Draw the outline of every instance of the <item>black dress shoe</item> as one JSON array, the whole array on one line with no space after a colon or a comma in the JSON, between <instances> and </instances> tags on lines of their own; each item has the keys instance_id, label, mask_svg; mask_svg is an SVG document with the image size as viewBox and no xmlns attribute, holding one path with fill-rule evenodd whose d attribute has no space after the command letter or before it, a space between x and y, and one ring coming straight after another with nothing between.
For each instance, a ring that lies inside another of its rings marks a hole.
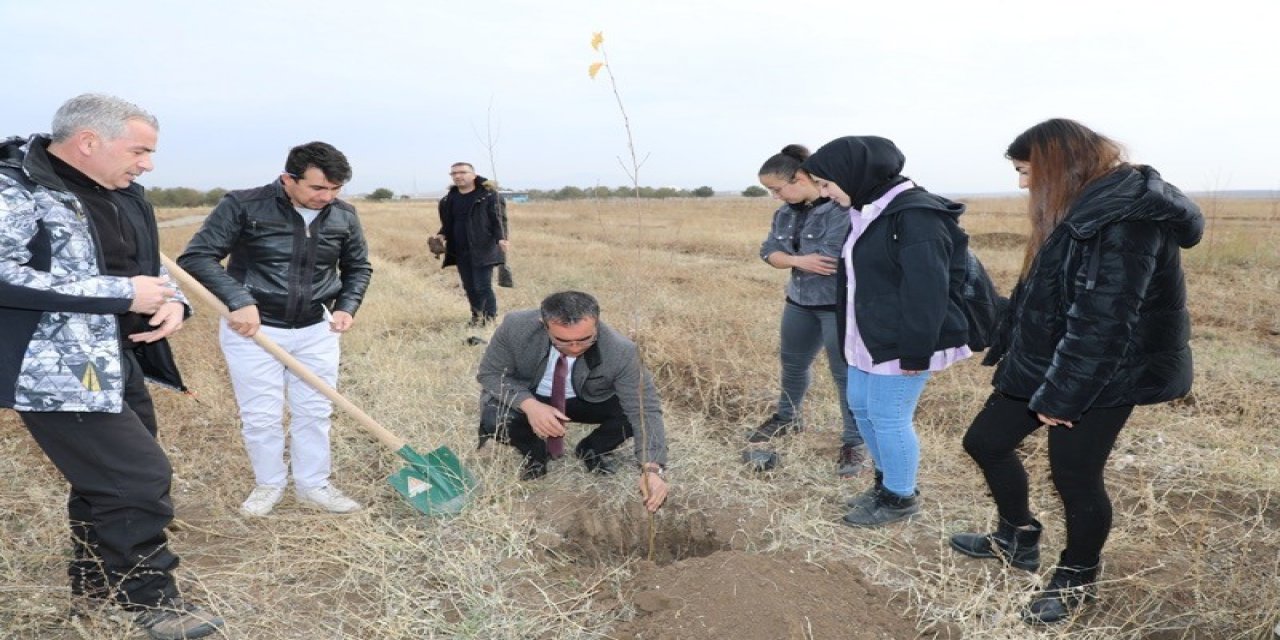
<instances>
[{"instance_id":1,"label":"black dress shoe","mask_svg":"<svg viewBox=\"0 0 1280 640\"><path fill-rule=\"evenodd\" d=\"M617 464L613 461L612 456L605 454L601 454L589 449L582 449L576 452L582 460L584 465L588 472L603 475L614 475L617 471Z\"/></svg>"},{"instance_id":2,"label":"black dress shoe","mask_svg":"<svg viewBox=\"0 0 1280 640\"><path fill-rule=\"evenodd\" d=\"M547 473L546 462L530 459L526 459L523 463L520 471L519 478L522 481L534 480L544 477Z\"/></svg>"}]
</instances>

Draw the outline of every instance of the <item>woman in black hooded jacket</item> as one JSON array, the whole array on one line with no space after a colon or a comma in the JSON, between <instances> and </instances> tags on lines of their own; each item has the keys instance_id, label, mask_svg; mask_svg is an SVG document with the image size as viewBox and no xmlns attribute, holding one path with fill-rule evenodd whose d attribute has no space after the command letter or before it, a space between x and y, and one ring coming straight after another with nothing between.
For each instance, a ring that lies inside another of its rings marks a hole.
<instances>
[{"instance_id":1,"label":"woman in black hooded jacket","mask_svg":"<svg viewBox=\"0 0 1280 640\"><path fill-rule=\"evenodd\" d=\"M1150 167L1126 164L1118 144L1071 120L1055 119L1038 124L1016 138L1006 152L1019 175L1019 187L1030 189L1029 212L1032 226L1021 273L1006 316L984 364L997 364L993 392L964 437L964 448L981 467L999 513L996 532L955 534L951 539L952 548L971 557L997 558L1023 570L1038 570L1041 526L1030 510L1027 475L1014 450L1043 424L1047 427L1052 481L1063 502L1067 542L1049 584L1034 597L1023 617L1029 623L1061 621L1093 595L1102 549L1112 525L1112 510L1102 477L1106 460L1134 406L1168 401L1187 394L1192 382L1192 364L1180 249L1198 244L1204 223L1198 207Z\"/></svg>"},{"instance_id":2,"label":"woman in black hooded jacket","mask_svg":"<svg viewBox=\"0 0 1280 640\"><path fill-rule=\"evenodd\" d=\"M891 140L874 136L848 136L826 143L801 165L818 183L821 194L850 209L850 231L837 266L837 331L848 370L848 401L876 469L876 482L866 491L849 501L843 524L859 527L879 526L914 515L919 509L916 481L920 455L913 420L918 399L931 375L972 354L966 345L967 325L961 306L968 239L956 222L965 206L931 194L901 174L906 158Z\"/></svg>"}]
</instances>

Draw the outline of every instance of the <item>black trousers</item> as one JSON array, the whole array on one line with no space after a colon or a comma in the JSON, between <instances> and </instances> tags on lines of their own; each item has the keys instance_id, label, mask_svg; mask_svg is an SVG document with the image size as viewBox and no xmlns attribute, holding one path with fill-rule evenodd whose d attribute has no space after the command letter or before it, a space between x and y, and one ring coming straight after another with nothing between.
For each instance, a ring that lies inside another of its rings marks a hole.
<instances>
[{"instance_id":1,"label":"black trousers","mask_svg":"<svg viewBox=\"0 0 1280 640\"><path fill-rule=\"evenodd\" d=\"M1070 429L1059 426L1048 429L1048 445L1052 480L1064 507L1067 538L1061 561L1066 566L1089 567L1097 564L1112 525L1112 507L1103 478L1106 462L1118 435L1133 410L1133 405L1118 407L1089 409ZM1033 518L1029 506L1028 476L1016 452L1018 445L1029 435L1042 426L1026 400L1015 399L996 392L989 397L962 440L965 450L981 467L1001 518L1015 525L1030 524Z\"/></svg>"},{"instance_id":2,"label":"black trousers","mask_svg":"<svg viewBox=\"0 0 1280 640\"><path fill-rule=\"evenodd\" d=\"M170 497L171 465L155 437L157 428L154 407L139 367L130 352L125 348L122 363L125 380L124 407L122 413L23 412L19 414L38 445L70 484L68 510L74 555L69 567L72 593L115 599L129 608L163 605L178 595L172 573L180 559L169 550L165 530L174 514Z\"/></svg>"},{"instance_id":3,"label":"black trousers","mask_svg":"<svg viewBox=\"0 0 1280 640\"><path fill-rule=\"evenodd\" d=\"M574 398L567 399L565 413L573 422L600 425L580 441L575 451L579 458L589 454L604 454L613 451L634 434L633 430L616 396L600 403L593 403ZM509 414L506 426L508 442L522 453L526 458L544 463L548 458L546 442L534 432L525 414L520 411L512 410ZM550 398L543 396L535 396L539 401L550 404Z\"/></svg>"},{"instance_id":4,"label":"black trousers","mask_svg":"<svg viewBox=\"0 0 1280 640\"><path fill-rule=\"evenodd\" d=\"M471 254L459 254L457 258L457 268L462 285L470 306L472 319L493 320L497 314L496 296L492 285L494 265L474 265Z\"/></svg>"}]
</instances>

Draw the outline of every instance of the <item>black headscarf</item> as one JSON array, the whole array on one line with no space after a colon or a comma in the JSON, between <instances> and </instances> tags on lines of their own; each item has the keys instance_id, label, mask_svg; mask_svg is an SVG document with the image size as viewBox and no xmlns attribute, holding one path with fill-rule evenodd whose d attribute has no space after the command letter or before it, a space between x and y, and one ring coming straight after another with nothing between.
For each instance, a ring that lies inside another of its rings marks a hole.
<instances>
[{"instance_id":1,"label":"black headscarf","mask_svg":"<svg viewBox=\"0 0 1280 640\"><path fill-rule=\"evenodd\" d=\"M853 208L859 208L875 200L896 185L906 180L901 171L905 163L905 157L892 141L878 136L846 136L829 142L821 147L802 163L802 168L812 176L833 182L850 197Z\"/></svg>"}]
</instances>

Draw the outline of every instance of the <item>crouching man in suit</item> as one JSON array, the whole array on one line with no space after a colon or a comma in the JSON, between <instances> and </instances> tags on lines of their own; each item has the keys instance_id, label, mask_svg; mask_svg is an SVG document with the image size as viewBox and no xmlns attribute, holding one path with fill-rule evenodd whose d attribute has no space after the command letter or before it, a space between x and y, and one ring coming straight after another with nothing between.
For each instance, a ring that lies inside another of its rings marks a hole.
<instances>
[{"instance_id":1,"label":"crouching man in suit","mask_svg":"<svg viewBox=\"0 0 1280 640\"><path fill-rule=\"evenodd\" d=\"M629 438L635 438L635 451L640 469L639 485L647 510L656 511L665 500L669 489L663 477L667 451L660 399L650 373L643 367L635 344L599 320L599 306L594 297L583 292L569 291L554 294L543 300L539 309L518 310L505 315L486 350L477 377L482 386L481 445L498 434L500 424L506 429L503 440L525 455L519 478L526 481L545 476L548 460L562 456L567 422L599 425L576 445L574 454L590 472L610 476L618 471L611 453Z\"/></svg>"}]
</instances>

